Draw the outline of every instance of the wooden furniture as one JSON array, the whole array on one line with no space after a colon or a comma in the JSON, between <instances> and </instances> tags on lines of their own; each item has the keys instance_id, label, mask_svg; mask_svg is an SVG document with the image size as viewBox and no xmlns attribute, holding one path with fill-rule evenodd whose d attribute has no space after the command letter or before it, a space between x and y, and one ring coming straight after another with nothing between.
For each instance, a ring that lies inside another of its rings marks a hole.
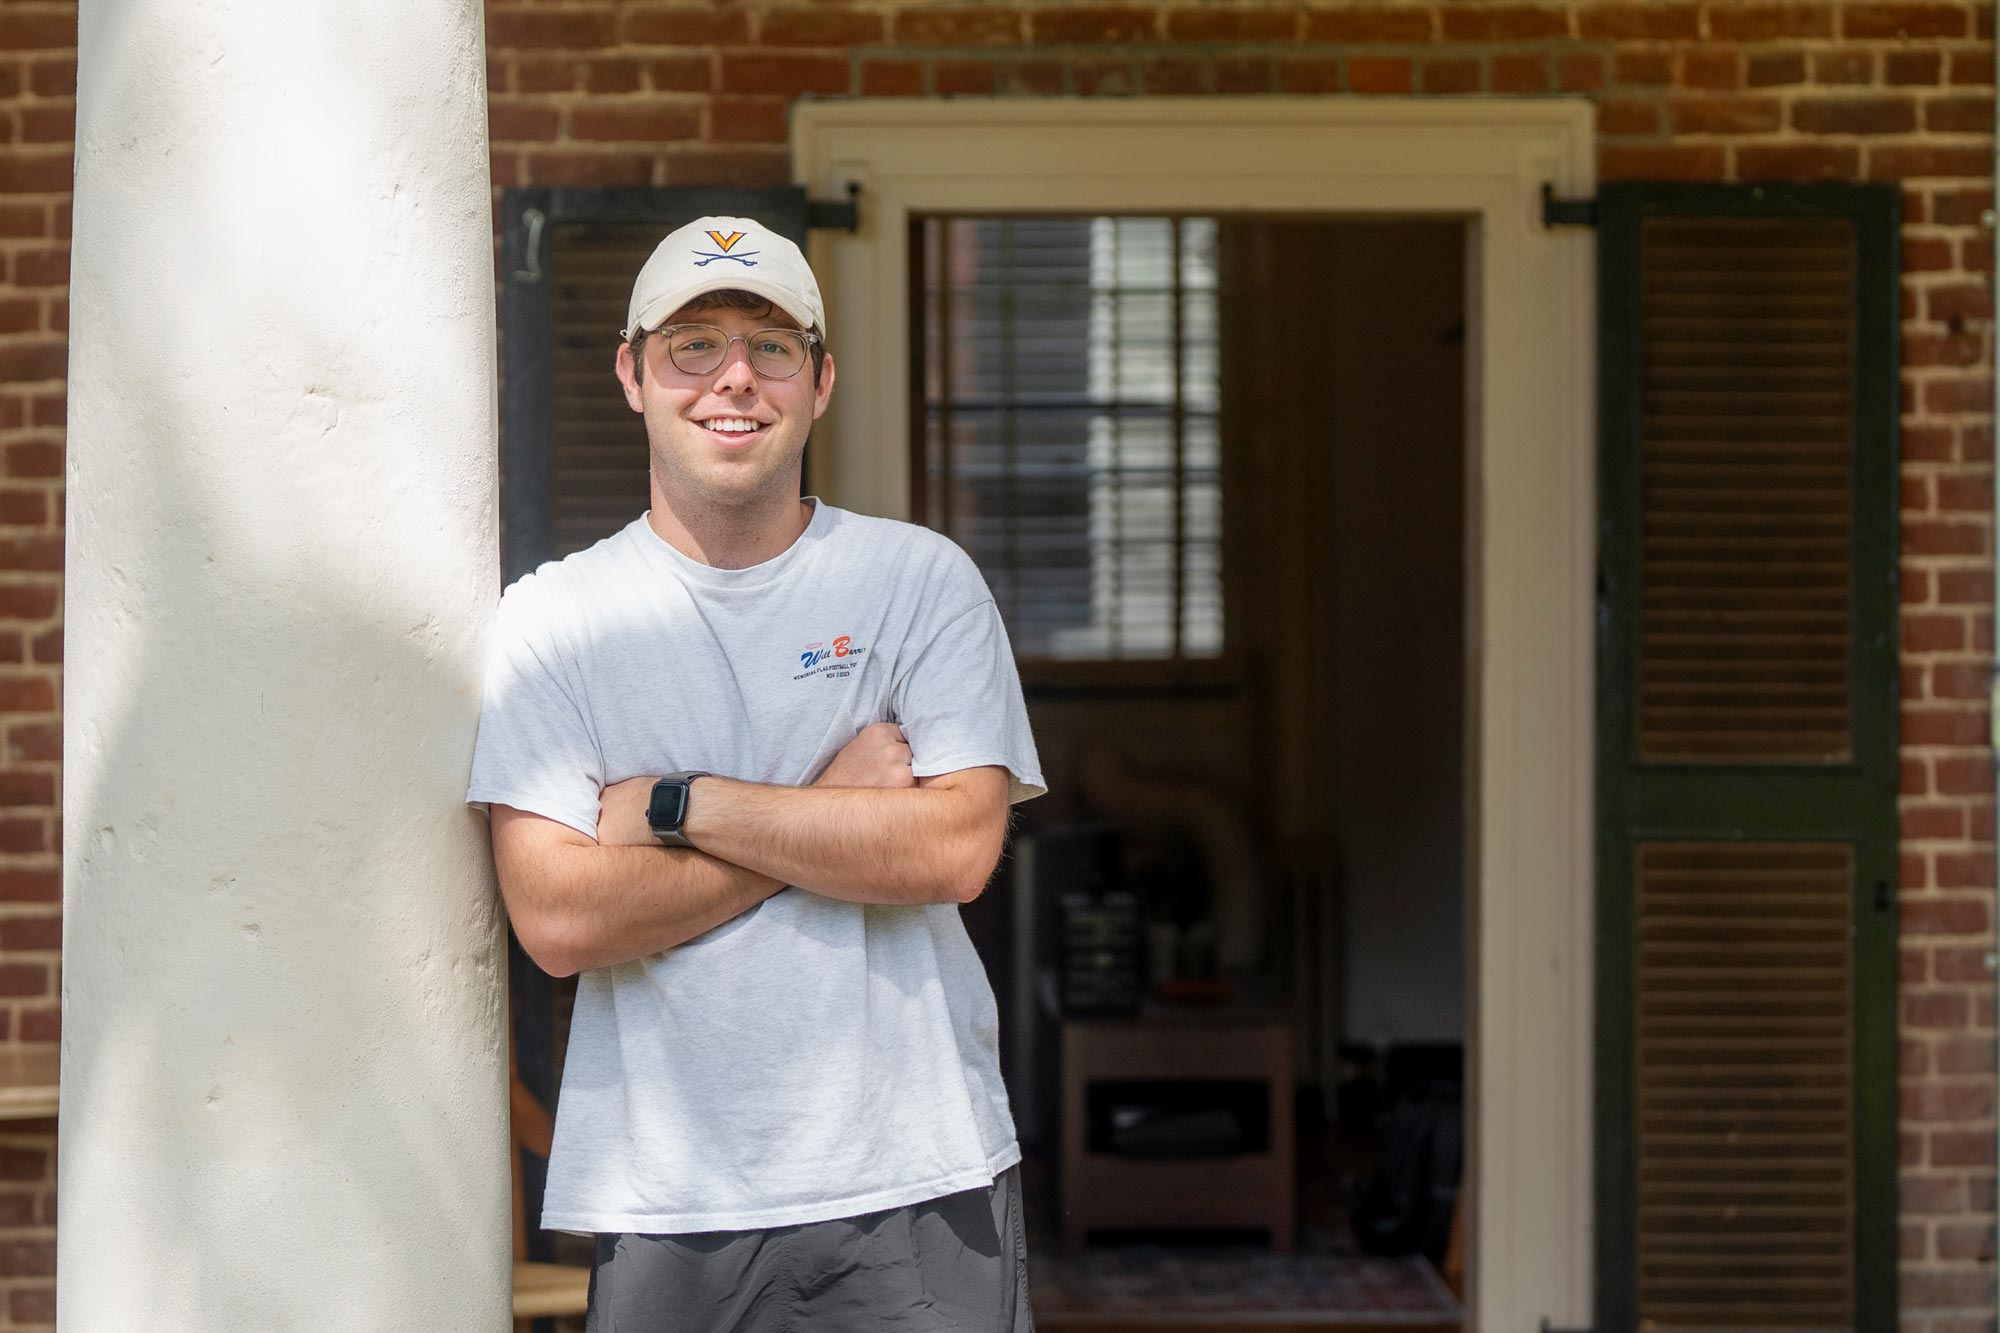
<instances>
[{"instance_id":1,"label":"wooden furniture","mask_svg":"<svg viewBox=\"0 0 2000 1333\"><path fill-rule=\"evenodd\" d=\"M512 1312L516 1333L527 1333L533 1319L584 1314L588 1306L589 1267L531 1262L527 1259L528 1224L518 1154L524 1148L546 1159L552 1147L553 1118L513 1072L510 1059L510 1108L513 1216Z\"/></svg>"},{"instance_id":2,"label":"wooden furniture","mask_svg":"<svg viewBox=\"0 0 2000 1333\"><path fill-rule=\"evenodd\" d=\"M1062 1245L1070 1253L1081 1249L1091 1228L1267 1228L1276 1251L1290 1252L1295 1238L1294 1025L1290 1015L1271 1011L1188 1009L1150 1011L1132 1019L1072 1020L1063 1023L1061 1173ZM1092 1086L1114 1081L1155 1083L1206 1080L1262 1085L1267 1113L1264 1149L1225 1157L1141 1157L1090 1150L1089 1104Z\"/></svg>"}]
</instances>

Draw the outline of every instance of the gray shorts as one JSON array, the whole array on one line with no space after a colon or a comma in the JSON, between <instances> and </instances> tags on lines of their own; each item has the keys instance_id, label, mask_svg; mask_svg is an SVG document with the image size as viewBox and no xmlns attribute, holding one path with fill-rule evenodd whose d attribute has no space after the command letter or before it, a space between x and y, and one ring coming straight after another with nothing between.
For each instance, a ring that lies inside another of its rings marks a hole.
<instances>
[{"instance_id":1,"label":"gray shorts","mask_svg":"<svg viewBox=\"0 0 2000 1333\"><path fill-rule=\"evenodd\" d=\"M1032 1333L1018 1165L1007 1169L989 1185L906 1206L852 1217L769 1229L664 1235L600 1234L597 1239L586 1328L589 1333L869 1333L880 1330Z\"/></svg>"}]
</instances>

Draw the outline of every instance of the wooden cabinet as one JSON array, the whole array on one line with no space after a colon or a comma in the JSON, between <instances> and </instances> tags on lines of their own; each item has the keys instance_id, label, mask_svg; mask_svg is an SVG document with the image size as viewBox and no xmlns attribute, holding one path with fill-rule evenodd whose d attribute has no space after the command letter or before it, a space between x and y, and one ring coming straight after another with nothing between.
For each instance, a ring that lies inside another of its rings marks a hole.
<instances>
[{"instance_id":1,"label":"wooden cabinet","mask_svg":"<svg viewBox=\"0 0 2000 1333\"><path fill-rule=\"evenodd\" d=\"M1261 1011L1162 1010L1127 1019L1065 1021L1062 1046L1061 1231L1064 1250L1079 1251L1092 1228L1265 1228L1276 1251L1290 1252L1295 1235L1294 1030L1290 1015ZM1091 1097L1114 1083L1160 1085L1183 1081L1193 1085L1261 1087L1265 1123L1255 1127L1260 1148L1224 1156L1141 1156L1092 1148Z\"/></svg>"}]
</instances>

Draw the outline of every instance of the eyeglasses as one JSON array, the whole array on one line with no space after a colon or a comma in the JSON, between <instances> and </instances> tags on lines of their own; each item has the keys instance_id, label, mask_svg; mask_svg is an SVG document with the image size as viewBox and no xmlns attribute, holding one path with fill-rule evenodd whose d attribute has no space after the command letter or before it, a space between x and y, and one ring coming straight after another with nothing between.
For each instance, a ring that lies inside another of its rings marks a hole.
<instances>
[{"instance_id":1,"label":"eyeglasses","mask_svg":"<svg viewBox=\"0 0 2000 1333\"><path fill-rule=\"evenodd\" d=\"M804 367L810 348L822 340L813 332L779 328L759 329L748 335L728 335L721 329L707 324L664 325L641 336L664 336L669 359L678 370L690 374L708 374L722 366L732 342L744 341L753 370L762 377L783 379L795 376Z\"/></svg>"}]
</instances>

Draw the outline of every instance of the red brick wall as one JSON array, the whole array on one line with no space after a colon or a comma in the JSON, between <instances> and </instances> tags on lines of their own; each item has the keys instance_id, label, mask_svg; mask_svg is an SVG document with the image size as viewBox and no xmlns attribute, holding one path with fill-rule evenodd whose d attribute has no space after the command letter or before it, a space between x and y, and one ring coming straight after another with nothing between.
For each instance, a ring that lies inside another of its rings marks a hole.
<instances>
[{"instance_id":1,"label":"red brick wall","mask_svg":"<svg viewBox=\"0 0 2000 1333\"><path fill-rule=\"evenodd\" d=\"M1605 178L1900 180L1905 198L1904 381L1902 1293L1908 1327L1944 1333L1991 1326L1995 1263L1995 984L1986 964L1995 898L1993 774L1985 696L1993 639L1991 240L1980 217L1993 203L1993 9L1989 4L1625 0L1621 3L1080 3L1039 5L654 3L550 0L487 6L495 184L772 183L787 178L787 112L799 96L1242 94L1584 95L1596 103ZM55 1040L57 667L60 655L61 458L75 6L8 0L0 17L0 553L0 1041L44 1043ZM47 1123L0 1128L0 1329L46 1327L50 1303L52 1130Z\"/></svg>"}]
</instances>

